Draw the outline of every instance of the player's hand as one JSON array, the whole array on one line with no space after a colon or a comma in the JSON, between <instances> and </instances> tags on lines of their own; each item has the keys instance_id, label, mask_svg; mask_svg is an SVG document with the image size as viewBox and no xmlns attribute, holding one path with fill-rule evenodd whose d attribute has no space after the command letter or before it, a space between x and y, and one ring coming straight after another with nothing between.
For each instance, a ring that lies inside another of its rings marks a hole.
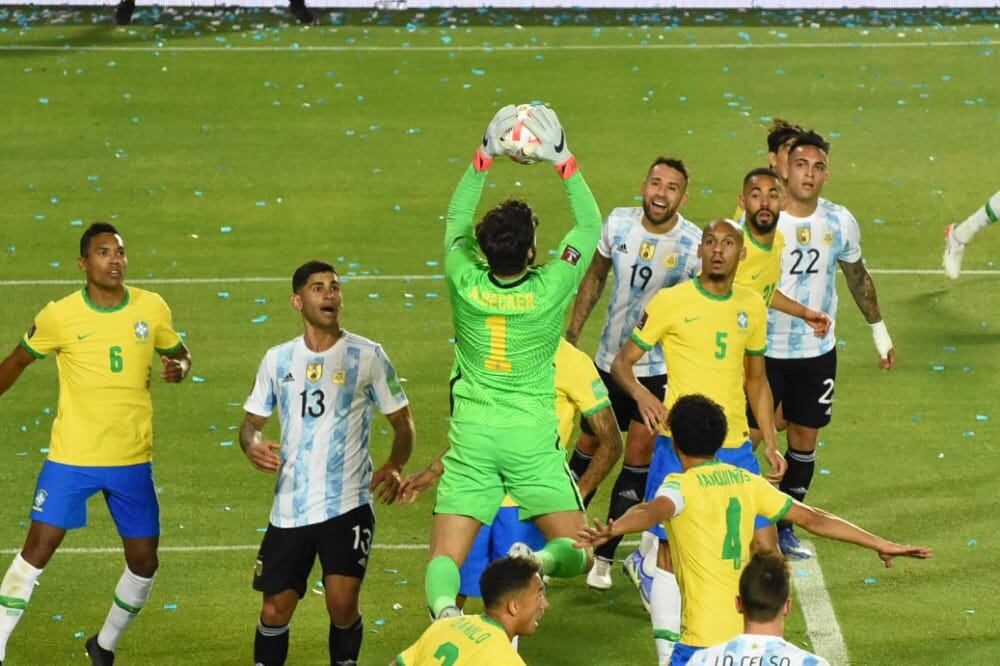
<instances>
[{"instance_id":1,"label":"player's hand","mask_svg":"<svg viewBox=\"0 0 1000 666\"><path fill-rule=\"evenodd\" d=\"M534 155L540 159L556 164L562 164L573 156L567 147L564 130L555 112L546 106L534 105L528 112L527 118L523 119L523 125L539 139L540 143L536 148Z\"/></svg>"},{"instance_id":2,"label":"player's hand","mask_svg":"<svg viewBox=\"0 0 1000 666\"><path fill-rule=\"evenodd\" d=\"M504 154L504 150L500 144L500 139L503 135L512 130L517 121L517 109L515 105L508 105L501 108L490 122L484 133L481 150L490 158L494 158Z\"/></svg>"},{"instance_id":3,"label":"player's hand","mask_svg":"<svg viewBox=\"0 0 1000 666\"><path fill-rule=\"evenodd\" d=\"M163 367L161 374L161 378L165 381L171 383L177 383L183 380L190 365L182 360L169 357L170 356L160 356Z\"/></svg>"},{"instance_id":4,"label":"player's hand","mask_svg":"<svg viewBox=\"0 0 1000 666\"><path fill-rule=\"evenodd\" d=\"M261 438L256 438L253 443L248 446L245 452L252 465L261 472L270 473L276 472L280 467L281 462L278 454L280 450L280 444L272 441L266 441Z\"/></svg>"},{"instance_id":5,"label":"player's hand","mask_svg":"<svg viewBox=\"0 0 1000 666\"><path fill-rule=\"evenodd\" d=\"M930 559L933 555L933 549L928 547L896 544L891 542L886 542L877 549L878 556L883 562L886 568L892 568L894 557L909 557L919 559Z\"/></svg>"},{"instance_id":6,"label":"player's hand","mask_svg":"<svg viewBox=\"0 0 1000 666\"><path fill-rule=\"evenodd\" d=\"M764 476L772 483L779 483L787 470L787 462L784 457L778 452L776 447L772 446L766 446L764 453L765 457L772 471Z\"/></svg>"},{"instance_id":7,"label":"player's hand","mask_svg":"<svg viewBox=\"0 0 1000 666\"><path fill-rule=\"evenodd\" d=\"M813 329L815 337L823 338L828 334L833 322L829 315L824 312L812 309L807 309L803 320Z\"/></svg>"},{"instance_id":8,"label":"player's hand","mask_svg":"<svg viewBox=\"0 0 1000 666\"><path fill-rule=\"evenodd\" d=\"M593 527L587 526L581 527L577 534L577 539L573 545L578 548L583 549L600 546L614 537L613 530L614 521L609 519L606 525L596 518Z\"/></svg>"},{"instance_id":9,"label":"player's hand","mask_svg":"<svg viewBox=\"0 0 1000 666\"><path fill-rule=\"evenodd\" d=\"M369 489L378 500L385 504L392 504L397 498L401 484L400 472L402 467L390 461L386 463L374 473L370 484Z\"/></svg>"},{"instance_id":10,"label":"player's hand","mask_svg":"<svg viewBox=\"0 0 1000 666\"><path fill-rule=\"evenodd\" d=\"M407 477L402 483L398 491L397 500L400 504L413 504L421 493L435 485L443 474L443 468L438 464L432 463L430 466L418 474Z\"/></svg>"},{"instance_id":11,"label":"player's hand","mask_svg":"<svg viewBox=\"0 0 1000 666\"><path fill-rule=\"evenodd\" d=\"M886 358L879 360L879 367L881 370L890 371L895 365L896 355L894 347L889 349Z\"/></svg>"},{"instance_id":12,"label":"player's hand","mask_svg":"<svg viewBox=\"0 0 1000 666\"><path fill-rule=\"evenodd\" d=\"M649 429L655 433L661 425L666 422L668 413L666 408L660 399L659 399L643 386L635 397L636 402L644 423Z\"/></svg>"}]
</instances>

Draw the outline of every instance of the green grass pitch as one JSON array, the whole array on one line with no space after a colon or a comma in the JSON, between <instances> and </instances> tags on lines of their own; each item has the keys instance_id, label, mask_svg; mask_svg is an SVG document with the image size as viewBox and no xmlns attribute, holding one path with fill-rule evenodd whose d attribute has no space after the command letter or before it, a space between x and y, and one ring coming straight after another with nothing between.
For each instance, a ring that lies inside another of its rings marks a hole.
<instances>
[{"instance_id":1,"label":"green grass pitch","mask_svg":"<svg viewBox=\"0 0 1000 666\"><path fill-rule=\"evenodd\" d=\"M938 554L929 562L901 561L887 572L871 552L816 539L823 571L852 664L996 663L1000 661L996 497L998 461L998 279L993 262L1000 250L1000 229L984 230L967 252L965 269L985 271L949 284L938 269L945 224L963 219L996 191L1000 134L997 20L972 13L944 23L931 15L876 21L819 15L690 15L662 26L649 17L575 12L512 12L499 22L476 14L326 15L322 27L300 29L264 12L174 10L121 30L93 22L101 13L0 9L0 189L4 210L0 233L0 340L12 348L43 304L77 287L37 281L79 279L74 257L82 225L105 218L119 225L128 243L131 279L195 280L151 285L170 303L203 382L170 387L154 380L156 470L163 520L161 567L150 603L119 645L120 662L151 664L249 664L259 598L249 587L255 552L271 504L272 479L253 470L232 443L257 362L268 347L301 332L284 279L305 259L329 258L346 274L344 327L382 342L405 379L419 440L409 471L416 471L445 445L451 327L445 287L439 279L445 205L491 114L501 104L543 99L557 110L602 211L633 203L648 163L659 154L680 155L694 172L685 214L699 223L732 213L742 174L765 161L763 127L776 115L814 126L833 139L827 198L848 206L860 221L864 255L875 274L882 308L899 353L897 370L880 374L869 332L845 289L838 322L840 364L834 422L824 431L810 501L890 538L933 545ZM653 664L649 622L628 582L617 573L613 591L596 594L579 580L554 584L540 633L521 642L528 664ZM61 553L54 557L8 647L8 664L80 663L84 639L103 622L123 561L114 553ZM432 497L412 507L378 507L377 543L361 599L367 629L361 662L384 665L426 627L422 585ZM0 401L0 567L19 548L56 401L55 363L37 362ZM491 171L484 205L513 194L528 198L541 216L540 250L552 247L570 222L557 177L546 167L498 163ZM327 621L320 597L310 593L299 607L292 627L291 663L325 663ZM63 548L115 548L119 543L102 502L92 502L90 527L68 536ZM380 464L391 441L384 421L373 432L373 457ZM786 632L797 644L810 645L802 615L796 610ZM594 350L603 305L586 327L586 349ZM609 482L590 513L603 518Z\"/></svg>"}]
</instances>

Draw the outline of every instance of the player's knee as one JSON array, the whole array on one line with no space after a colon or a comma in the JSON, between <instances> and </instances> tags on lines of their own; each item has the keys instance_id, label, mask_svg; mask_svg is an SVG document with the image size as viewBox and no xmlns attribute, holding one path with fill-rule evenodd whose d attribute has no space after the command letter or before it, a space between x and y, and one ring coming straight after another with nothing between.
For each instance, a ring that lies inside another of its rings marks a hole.
<instances>
[{"instance_id":1,"label":"player's knee","mask_svg":"<svg viewBox=\"0 0 1000 666\"><path fill-rule=\"evenodd\" d=\"M359 610L358 600L356 599L338 597L338 598L327 598L327 608L330 619L336 625L342 627L351 626L357 619L360 615Z\"/></svg>"},{"instance_id":2,"label":"player's knee","mask_svg":"<svg viewBox=\"0 0 1000 666\"><path fill-rule=\"evenodd\" d=\"M265 597L261 607L260 619L263 624L270 627L279 627L287 625L290 621L295 605L283 603L278 597Z\"/></svg>"},{"instance_id":3,"label":"player's knee","mask_svg":"<svg viewBox=\"0 0 1000 666\"><path fill-rule=\"evenodd\" d=\"M152 578L158 569L158 556L155 550L153 551L134 552L126 554L126 563L130 571L136 575L145 578Z\"/></svg>"}]
</instances>

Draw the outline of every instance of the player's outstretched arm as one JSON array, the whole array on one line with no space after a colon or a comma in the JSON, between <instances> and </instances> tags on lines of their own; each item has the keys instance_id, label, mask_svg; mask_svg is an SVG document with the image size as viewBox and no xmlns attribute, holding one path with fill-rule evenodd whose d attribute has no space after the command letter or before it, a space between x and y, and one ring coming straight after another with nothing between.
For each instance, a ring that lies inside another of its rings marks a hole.
<instances>
[{"instance_id":1,"label":"player's outstretched arm","mask_svg":"<svg viewBox=\"0 0 1000 666\"><path fill-rule=\"evenodd\" d=\"M602 295L612 264L611 260L601 255L599 251L595 250L590 264L579 286L578 292L574 302L570 321L564 337L574 346L578 346L579 336L585 323Z\"/></svg>"},{"instance_id":2,"label":"player's outstretched arm","mask_svg":"<svg viewBox=\"0 0 1000 666\"><path fill-rule=\"evenodd\" d=\"M421 493L434 486L444 473L443 458L450 447L442 451L422 472L407 477L401 484L398 495L398 503L403 504L413 504Z\"/></svg>"},{"instance_id":3,"label":"player's outstretched arm","mask_svg":"<svg viewBox=\"0 0 1000 666\"><path fill-rule=\"evenodd\" d=\"M454 253L453 249L475 261L475 243L473 231L473 221L476 208L480 200L486 172L495 157L503 153L499 143L500 137L506 132L512 129L517 120L516 106L508 105L499 110L486 128L481 145L477 148L473 161L466 170L454 192L450 201L446 217L445 246L446 256L450 258ZM456 243L462 238L466 239L463 246L456 248Z\"/></svg>"},{"instance_id":4,"label":"player's outstretched arm","mask_svg":"<svg viewBox=\"0 0 1000 666\"><path fill-rule=\"evenodd\" d=\"M386 416L394 432L394 436L389 458L373 475L370 485L370 489L378 500L389 505L396 500L400 489L401 482L400 473L412 454L415 438L415 429L412 417L408 406L404 407Z\"/></svg>"},{"instance_id":5,"label":"player's outstretched arm","mask_svg":"<svg viewBox=\"0 0 1000 666\"><path fill-rule=\"evenodd\" d=\"M770 307L781 312L803 319L813 330L816 336L821 338L827 335L832 324L832 319L824 312L812 309L789 297L779 290L775 290L771 299Z\"/></svg>"},{"instance_id":6,"label":"player's outstretched arm","mask_svg":"<svg viewBox=\"0 0 1000 666\"><path fill-rule=\"evenodd\" d=\"M245 411L245 417L240 429L239 439L242 450L255 468L263 472L275 472L279 469L281 461L278 455L280 448L280 443L264 440L262 431L267 422L267 418Z\"/></svg>"},{"instance_id":7,"label":"player's outstretched arm","mask_svg":"<svg viewBox=\"0 0 1000 666\"><path fill-rule=\"evenodd\" d=\"M611 374L620 387L637 402L639 411L646 426L652 430L656 430L666 421L667 411L663 403L637 380L634 373L634 366L645 352L630 338L614 358L611 368Z\"/></svg>"},{"instance_id":8,"label":"player's outstretched arm","mask_svg":"<svg viewBox=\"0 0 1000 666\"><path fill-rule=\"evenodd\" d=\"M190 370L192 361L190 353L186 346L182 346L179 350L171 353L162 355L161 359L163 366L161 377L164 381L171 383L179 383L187 376Z\"/></svg>"},{"instance_id":9,"label":"player's outstretched arm","mask_svg":"<svg viewBox=\"0 0 1000 666\"><path fill-rule=\"evenodd\" d=\"M894 367L896 353L891 339L880 311L875 284L863 262L860 258L857 262L850 262L838 261L849 289L859 309L872 329L873 339L880 357L879 368L888 371Z\"/></svg>"},{"instance_id":10,"label":"player's outstretched arm","mask_svg":"<svg viewBox=\"0 0 1000 666\"><path fill-rule=\"evenodd\" d=\"M927 559L933 556L933 550L928 547L897 544L872 534L849 522L819 509L801 503L794 500L792 506L786 514L784 518L815 534L855 544L875 551L887 568L892 566L893 560L897 556Z\"/></svg>"},{"instance_id":11,"label":"player's outstretched arm","mask_svg":"<svg viewBox=\"0 0 1000 666\"><path fill-rule=\"evenodd\" d=\"M35 357L26 351L19 343L4 360L0 365L0 395L4 394L16 381L26 367L35 361Z\"/></svg>"},{"instance_id":12,"label":"player's outstretched arm","mask_svg":"<svg viewBox=\"0 0 1000 666\"><path fill-rule=\"evenodd\" d=\"M773 396L767 379L763 355L745 355L744 368L746 383L746 391L748 404L762 434L765 445L765 457L772 471L764 476L773 483L779 482L787 469L787 460L778 452L774 419Z\"/></svg>"},{"instance_id":13,"label":"player's outstretched arm","mask_svg":"<svg viewBox=\"0 0 1000 666\"><path fill-rule=\"evenodd\" d=\"M662 496L658 496L649 502L644 502L633 506L617 520L609 520L606 525L599 520L595 519L593 527L587 526L580 529L574 546L580 548L597 547L617 536L645 531L673 516L676 511L674 502L669 498Z\"/></svg>"},{"instance_id":14,"label":"player's outstretched arm","mask_svg":"<svg viewBox=\"0 0 1000 666\"><path fill-rule=\"evenodd\" d=\"M598 439L598 445L586 470L579 480L577 485L581 496L585 498L597 488L609 474L623 452L623 443L621 434L612 408L608 406L586 418Z\"/></svg>"}]
</instances>

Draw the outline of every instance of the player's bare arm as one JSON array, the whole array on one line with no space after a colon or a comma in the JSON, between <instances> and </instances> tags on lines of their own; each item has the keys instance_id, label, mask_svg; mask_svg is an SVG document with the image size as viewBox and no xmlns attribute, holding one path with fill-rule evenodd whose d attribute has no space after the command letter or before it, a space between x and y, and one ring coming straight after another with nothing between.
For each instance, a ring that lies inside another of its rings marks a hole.
<instances>
[{"instance_id":1,"label":"player's bare arm","mask_svg":"<svg viewBox=\"0 0 1000 666\"><path fill-rule=\"evenodd\" d=\"M789 297L779 290L775 290L769 307L779 311L804 320L813 330L816 337L826 337L832 324L832 319L824 312L812 309Z\"/></svg>"},{"instance_id":2,"label":"player's bare arm","mask_svg":"<svg viewBox=\"0 0 1000 666\"><path fill-rule=\"evenodd\" d=\"M874 280L860 258L857 262L838 262L844 275L849 289L859 309L867 321L872 327L874 340L880 356L879 367L884 370L891 370L895 364L895 350L886 328L881 314Z\"/></svg>"},{"instance_id":3,"label":"player's bare arm","mask_svg":"<svg viewBox=\"0 0 1000 666\"><path fill-rule=\"evenodd\" d=\"M443 475L444 471L443 458L450 448L449 446L435 458L431 462L426 468L417 474L408 476L401 484L397 497L398 504L413 504L421 493L434 486Z\"/></svg>"},{"instance_id":4,"label":"player's bare arm","mask_svg":"<svg viewBox=\"0 0 1000 666\"><path fill-rule=\"evenodd\" d=\"M254 467L260 471L269 473L276 472L280 466L280 459L278 455L280 448L280 443L272 441L264 441L262 432L268 418L246 412L244 420L241 426L239 436L241 448Z\"/></svg>"},{"instance_id":5,"label":"player's bare arm","mask_svg":"<svg viewBox=\"0 0 1000 666\"><path fill-rule=\"evenodd\" d=\"M401 483L400 473L412 454L415 438L415 428L409 407L406 406L386 416L393 429L394 436L389 458L373 475L370 485L370 489L378 500L384 503L389 504L395 501L399 492Z\"/></svg>"},{"instance_id":6,"label":"player's bare arm","mask_svg":"<svg viewBox=\"0 0 1000 666\"><path fill-rule=\"evenodd\" d=\"M35 361L35 357L29 354L19 343L11 352L0 364L0 395L6 392L16 381L26 367Z\"/></svg>"},{"instance_id":7,"label":"player's bare arm","mask_svg":"<svg viewBox=\"0 0 1000 666\"><path fill-rule=\"evenodd\" d=\"M593 527L587 526L578 531L577 540L573 545L579 548L596 547L617 536L647 530L673 516L676 510L674 502L666 497L658 496L651 501L638 504L632 507L616 521L608 521L607 525L596 519Z\"/></svg>"},{"instance_id":8,"label":"player's bare arm","mask_svg":"<svg viewBox=\"0 0 1000 666\"><path fill-rule=\"evenodd\" d=\"M747 400L754 417L762 434L765 445L765 457L772 471L764 476L773 483L779 482L787 469L787 462L777 449L777 443L773 417L774 413L773 399L765 370L765 364L763 355L745 355L744 368L746 383Z\"/></svg>"},{"instance_id":9,"label":"player's bare arm","mask_svg":"<svg viewBox=\"0 0 1000 666\"><path fill-rule=\"evenodd\" d=\"M574 301L572 314L565 336L570 343L576 346L583 327L603 293L612 264L611 259L603 256L599 251L595 251L590 265L579 286L577 295Z\"/></svg>"},{"instance_id":10,"label":"player's bare arm","mask_svg":"<svg viewBox=\"0 0 1000 666\"><path fill-rule=\"evenodd\" d=\"M610 406L590 416L587 420L598 440L598 446L586 471L580 478L577 485L581 496L586 497L597 488L609 474L622 454L623 450L622 437L613 412Z\"/></svg>"},{"instance_id":11,"label":"player's bare arm","mask_svg":"<svg viewBox=\"0 0 1000 666\"><path fill-rule=\"evenodd\" d=\"M614 358L611 368L611 373L615 381L636 401L644 422L647 427L654 430L666 421L667 411L663 403L637 380L633 369L635 364L645 352L633 340L628 340L625 345Z\"/></svg>"},{"instance_id":12,"label":"player's bare arm","mask_svg":"<svg viewBox=\"0 0 1000 666\"><path fill-rule=\"evenodd\" d=\"M786 515L786 519L815 534L855 544L875 551L887 568L892 566L894 557L909 557L919 559L927 559L933 556L933 549L928 547L897 544L872 534L855 525L832 514L793 500L793 504Z\"/></svg>"},{"instance_id":13,"label":"player's bare arm","mask_svg":"<svg viewBox=\"0 0 1000 666\"><path fill-rule=\"evenodd\" d=\"M178 383L184 380L190 371L192 359L189 350L183 345L180 350L160 356L163 366L161 374L163 380L170 383Z\"/></svg>"}]
</instances>

